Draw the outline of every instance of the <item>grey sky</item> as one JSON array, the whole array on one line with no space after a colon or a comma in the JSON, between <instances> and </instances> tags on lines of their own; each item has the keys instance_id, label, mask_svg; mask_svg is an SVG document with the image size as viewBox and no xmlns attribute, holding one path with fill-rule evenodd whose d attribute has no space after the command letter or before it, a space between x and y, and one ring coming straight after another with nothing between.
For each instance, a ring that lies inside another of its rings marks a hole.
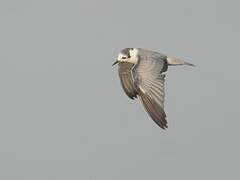
<instances>
[{"instance_id":1,"label":"grey sky","mask_svg":"<svg viewBox=\"0 0 240 180\"><path fill-rule=\"evenodd\" d=\"M174 1L131 1L127 0L117 1L56 1L51 0L31 1L16 1L0 0L0 110L0 179L34 180L51 179L117 180L126 179L153 179L178 180L207 179L212 180L239 179L240 156L239 127L239 108L240 76L239 69L240 15L238 2L233 0L225 1L194 1L190 0ZM166 98L165 109L168 116L169 127L165 132L152 121L138 101L132 101L124 93L121 88L116 68L110 67L119 52L124 47L140 47L150 49L181 58L195 64L197 68L185 67L170 67L166 79Z\"/></svg>"}]
</instances>

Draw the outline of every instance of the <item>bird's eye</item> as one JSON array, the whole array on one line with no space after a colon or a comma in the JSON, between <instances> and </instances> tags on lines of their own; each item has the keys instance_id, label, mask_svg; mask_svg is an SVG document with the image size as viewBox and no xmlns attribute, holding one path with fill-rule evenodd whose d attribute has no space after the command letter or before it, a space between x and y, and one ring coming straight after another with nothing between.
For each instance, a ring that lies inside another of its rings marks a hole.
<instances>
[{"instance_id":1,"label":"bird's eye","mask_svg":"<svg viewBox=\"0 0 240 180\"><path fill-rule=\"evenodd\" d=\"M126 59L125 55L124 57L123 55L122 59Z\"/></svg>"}]
</instances>

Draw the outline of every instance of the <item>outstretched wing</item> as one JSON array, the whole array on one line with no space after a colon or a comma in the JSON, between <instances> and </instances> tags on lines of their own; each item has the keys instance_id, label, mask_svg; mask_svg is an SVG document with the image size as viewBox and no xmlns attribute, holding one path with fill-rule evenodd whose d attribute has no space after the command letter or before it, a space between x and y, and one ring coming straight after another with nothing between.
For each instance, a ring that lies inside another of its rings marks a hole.
<instances>
[{"instance_id":1,"label":"outstretched wing","mask_svg":"<svg viewBox=\"0 0 240 180\"><path fill-rule=\"evenodd\" d=\"M166 113L165 115L164 108L164 98L165 94L164 91L164 87L165 75L161 73L167 70L167 64L165 56L162 55L157 53L146 53L140 55L138 62L134 68L133 69L133 76L135 85L137 89L137 93L139 96L142 102L145 109L151 117L160 127L164 129L167 128Z\"/></svg>"},{"instance_id":2,"label":"outstretched wing","mask_svg":"<svg viewBox=\"0 0 240 180\"><path fill-rule=\"evenodd\" d=\"M133 64L129 63L119 63L119 75L121 84L125 92L129 98L133 99L137 97L136 94L136 92L134 86L132 75L132 70Z\"/></svg>"}]
</instances>

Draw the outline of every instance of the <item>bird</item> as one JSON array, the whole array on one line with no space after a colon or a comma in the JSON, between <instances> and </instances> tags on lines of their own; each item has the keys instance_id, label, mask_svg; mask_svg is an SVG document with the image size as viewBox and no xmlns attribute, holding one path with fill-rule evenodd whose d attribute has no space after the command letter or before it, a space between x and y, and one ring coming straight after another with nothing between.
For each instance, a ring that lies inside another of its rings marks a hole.
<instances>
[{"instance_id":1,"label":"bird","mask_svg":"<svg viewBox=\"0 0 240 180\"><path fill-rule=\"evenodd\" d=\"M145 109L149 115L156 124L163 129L168 128L168 123L166 119L166 114L164 109L165 91L165 80L166 72L169 66L173 66L184 65L194 66L195 65L174 57L170 57L164 54L154 51L146 49L140 48L124 48L119 53L116 61L111 66L118 64L118 72L121 84L124 91L129 98L134 99L138 98L142 103Z\"/></svg>"}]
</instances>

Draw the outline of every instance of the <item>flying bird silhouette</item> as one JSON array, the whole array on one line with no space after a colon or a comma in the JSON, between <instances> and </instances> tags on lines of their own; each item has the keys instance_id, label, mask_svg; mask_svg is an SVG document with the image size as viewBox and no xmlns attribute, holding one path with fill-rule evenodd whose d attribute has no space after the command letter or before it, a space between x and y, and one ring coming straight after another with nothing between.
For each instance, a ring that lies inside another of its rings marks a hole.
<instances>
[{"instance_id":1,"label":"flying bird silhouette","mask_svg":"<svg viewBox=\"0 0 240 180\"><path fill-rule=\"evenodd\" d=\"M165 94L164 90L165 74L163 73L167 71L169 65L186 65L195 66L192 64L176 58L166 56L166 55L156 52L140 48L124 48L119 54L117 60L113 63L113 67L117 63L119 67L119 75L122 87L126 94L129 98L134 99L138 97L141 101L145 109L150 116L155 122L159 126L163 129L167 128L166 114L164 110L164 98Z\"/></svg>"}]
</instances>

